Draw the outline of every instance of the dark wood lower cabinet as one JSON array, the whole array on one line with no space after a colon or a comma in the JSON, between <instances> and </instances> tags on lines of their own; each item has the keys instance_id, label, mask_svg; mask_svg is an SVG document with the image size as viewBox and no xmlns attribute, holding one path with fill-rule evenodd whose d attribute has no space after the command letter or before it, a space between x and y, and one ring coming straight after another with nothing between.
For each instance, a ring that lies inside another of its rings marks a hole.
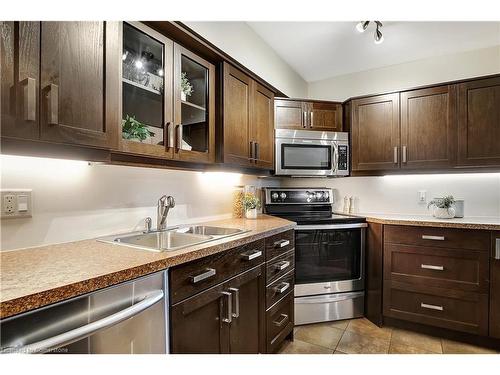
<instances>
[{"instance_id":1,"label":"dark wood lower cabinet","mask_svg":"<svg viewBox=\"0 0 500 375\"><path fill-rule=\"evenodd\" d=\"M369 223L366 236L366 256L365 267L366 273L365 277L366 281L365 288L365 317L375 324L381 326L383 321L382 312L382 299L383 277L383 225L378 223Z\"/></svg>"}]
</instances>

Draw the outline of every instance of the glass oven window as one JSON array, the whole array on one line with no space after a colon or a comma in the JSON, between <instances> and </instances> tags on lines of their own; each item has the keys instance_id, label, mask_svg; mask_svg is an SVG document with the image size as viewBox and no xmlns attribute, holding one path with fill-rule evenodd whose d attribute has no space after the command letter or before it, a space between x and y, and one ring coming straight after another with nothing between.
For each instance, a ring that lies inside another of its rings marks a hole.
<instances>
[{"instance_id":1,"label":"glass oven window","mask_svg":"<svg viewBox=\"0 0 500 375\"><path fill-rule=\"evenodd\" d=\"M295 247L296 247L296 284L318 283L360 279L361 273L361 229L356 228L354 229L318 230L300 230L296 231Z\"/></svg>"},{"instance_id":2,"label":"glass oven window","mask_svg":"<svg viewBox=\"0 0 500 375\"><path fill-rule=\"evenodd\" d=\"M292 144L281 144L281 151L282 169L298 169L321 170L332 170L332 152L331 150L332 146L328 145L314 145Z\"/></svg>"}]
</instances>

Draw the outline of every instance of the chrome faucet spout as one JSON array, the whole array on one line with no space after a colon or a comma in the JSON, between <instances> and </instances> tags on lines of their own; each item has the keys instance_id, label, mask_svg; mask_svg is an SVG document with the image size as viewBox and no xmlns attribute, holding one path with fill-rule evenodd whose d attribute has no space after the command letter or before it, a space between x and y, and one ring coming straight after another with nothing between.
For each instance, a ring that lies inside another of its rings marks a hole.
<instances>
[{"instance_id":1,"label":"chrome faucet spout","mask_svg":"<svg viewBox=\"0 0 500 375\"><path fill-rule=\"evenodd\" d=\"M175 207L175 199L171 196L164 195L159 198L157 208L157 230L164 230L167 226L167 216L171 208Z\"/></svg>"}]
</instances>

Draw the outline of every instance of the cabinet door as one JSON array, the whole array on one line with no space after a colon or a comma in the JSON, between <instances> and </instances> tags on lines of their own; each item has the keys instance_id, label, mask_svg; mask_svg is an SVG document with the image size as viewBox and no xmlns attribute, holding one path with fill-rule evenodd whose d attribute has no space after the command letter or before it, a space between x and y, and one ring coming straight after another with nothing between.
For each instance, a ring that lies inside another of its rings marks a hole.
<instances>
[{"instance_id":1,"label":"cabinet door","mask_svg":"<svg viewBox=\"0 0 500 375\"><path fill-rule=\"evenodd\" d=\"M500 166L500 77L487 79L472 81L459 84L458 95L458 166Z\"/></svg>"},{"instance_id":2,"label":"cabinet door","mask_svg":"<svg viewBox=\"0 0 500 375\"><path fill-rule=\"evenodd\" d=\"M112 148L116 148L118 144L120 86L119 67L121 62L119 32L119 22L41 22L40 74L41 102L41 139L49 141Z\"/></svg>"},{"instance_id":3,"label":"cabinet door","mask_svg":"<svg viewBox=\"0 0 500 375\"><path fill-rule=\"evenodd\" d=\"M375 170L385 170L396 169L400 167L399 150L400 139L399 128L399 94L397 93L352 100L352 171Z\"/></svg>"},{"instance_id":4,"label":"cabinet door","mask_svg":"<svg viewBox=\"0 0 500 375\"><path fill-rule=\"evenodd\" d=\"M207 163L215 161L215 66L179 45L174 44L174 114L175 136L175 157L182 160Z\"/></svg>"},{"instance_id":5,"label":"cabinet door","mask_svg":"<svg viewBox=\"0 0 500 375\"><path fill-rule=\"evenodd\" d=\"M219 284L172 306L171 311L171 351L175 354L186 354L229 353L229 321L228 312L231 308L228 306L230 293L226 284Z\"/></svg>"},{"instance_id":6,"label":"cabinet door","mask_svg":"<svg viewBox=\"0 0 500 375\"><path fill-rule=\"evenodd\" d=\"M298 130L302 129L307 128L307 112L304 103L299 101L281 100L275 100L274 108L275 112L275 127L278 129L291 129Z\"/></svg>"},{"instance_id":7,"label":"cabinet door","mask_svg":"<svg viewBox=\"0 0 500 375\"><path fill-rule=\"evenodd\" d=\"M251 163L251 151L249 134L250 126L251 78L225 62L222 70L224 70L223 111L223 155L225 163L236 164L248 167Z\"/></svg>"},{"instance_id":8,"label":"cabinet door","mask_svg":"<svg viewBox=\"0 0 500 375\"><path fill-rule=\"evenodd\" d=\"M496 338L500 339L500 232L492 232L492 242L493 258L491 259L490 270L490 309L489 316L490 320L489 325L489 335Z\"/></svg>"},{"instance_id":9,"label":"cabinet door","mask_svg":"<svg viewBox=\"0 0 500 375\"><path fill-rule=\"evenodd\" d=\"M265 169L273 169L274 165L274 103L274 94L263 86L254 81L253 83L251 112L252 116L251 127L251 137L254 141L254 156L256 159L256 166Z\"/></svg>"},{"instance_id":10,"label":"cabinet door","mask_svg":"<svg viewBox=\"0 0 500 375\"><path fill-rule=\"evenodd\" d=\"M2 22L0 24L0 128L2 136L30 139L39 139L39 108L38 104L39 86L39 54L40 32L40 22Z\"/></svg>"},{"instance_id":11,"label":"cabinet door","mask_svg":"<svg viewBox=\"0 0 500 375\"><path fill-rule=\"evenodd\" d=\"M338 132L342 131L342 105L338 103L332 103L314 102L308 104L309 112L309 127L311 130L326 131Z\"/></svg>"},{"instance_id":12,"label":"cabinet door","mask_svg":"<svg viewBox=\"0 0 500 375\"><path fill-rule=\"evenodd\" d=\"M121 26L122 44L122 68L121 72L122 80L122 119L120 148L122 152L161 158L173 158L173 111L172 94L173 72L173 42L161 34L139 22L123 22Z\"/></svg>"},{"instance_id":13,"label":"cabinet door","mask_svg":"<svg viewBox=\"0 0 500 375\"><path fill-rule=\"evenodd\" d=\"M232 311L233 315L230 327L229 343L231 353L246 354L257 354L264 346L264 303L264 274L261 265L231 280L227 284L232 295L233 306Z\"/></svg>"},{"instance_id":14,"label":"cabinet door","mask_svg":"<svg viewBox=\"0 0 500 375\"><path fill-rule=\"evenodd\" d=\"M409 91L401 93L401 168L408 169L451 167L455 166L456 156L456 86L450 85L425 89Z\"/></svg>"}]
</instances>

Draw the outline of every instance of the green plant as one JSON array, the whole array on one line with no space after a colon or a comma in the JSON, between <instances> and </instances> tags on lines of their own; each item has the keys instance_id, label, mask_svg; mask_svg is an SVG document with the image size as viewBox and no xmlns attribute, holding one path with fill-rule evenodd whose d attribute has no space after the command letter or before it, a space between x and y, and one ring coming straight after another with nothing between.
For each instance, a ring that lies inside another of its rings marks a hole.
<instances>
[{"instance_id":1,"label":"green plant","mask_svg":"<svg viewBox=\"0 0 500 375\"><path fill-rule=\"evenodd\" d=\"M135 116L126 115L126 118L122 120L122 137L125 139L136 139L142 142L149 137L156 135L148 129L147 125L135 119Z\"/></svg>"},{"instance_id":2,"label":"green plant","mask_svg":"<svg viewBox=\"0 0 500 375\"><path fill-rule=\"evenodd\" d=\"M186 96L191 96L194 90L192 85L189 81L187 77L187 73L186 72L182 72L181 75L181 87L182 93L183 91Z\"/></svg>"},{"instance_id":3,"label":"green plant","mask_svg":"<svg viewBox=\"0 0 500 375\"><path fill-rule=\"evenodd\" d=\"M243 207L247 210L253 209L260 208L261 204L260 201L254 194L250 193L247 193L243 196L242 201Z\"/></svg>"},{"instance_id":4,"label":"green plant","mask_svg":"<svg viewBox=\"0 0 500 375\"><path fill-rule=\"evenodd\" d=\"M452 195L448 195L443 198L436 198L430 201L428 205L428 209L432 206L434 206L438 208L444 208L448 209L455 203L455 199Z\"/></svg>"}]
</instances>

